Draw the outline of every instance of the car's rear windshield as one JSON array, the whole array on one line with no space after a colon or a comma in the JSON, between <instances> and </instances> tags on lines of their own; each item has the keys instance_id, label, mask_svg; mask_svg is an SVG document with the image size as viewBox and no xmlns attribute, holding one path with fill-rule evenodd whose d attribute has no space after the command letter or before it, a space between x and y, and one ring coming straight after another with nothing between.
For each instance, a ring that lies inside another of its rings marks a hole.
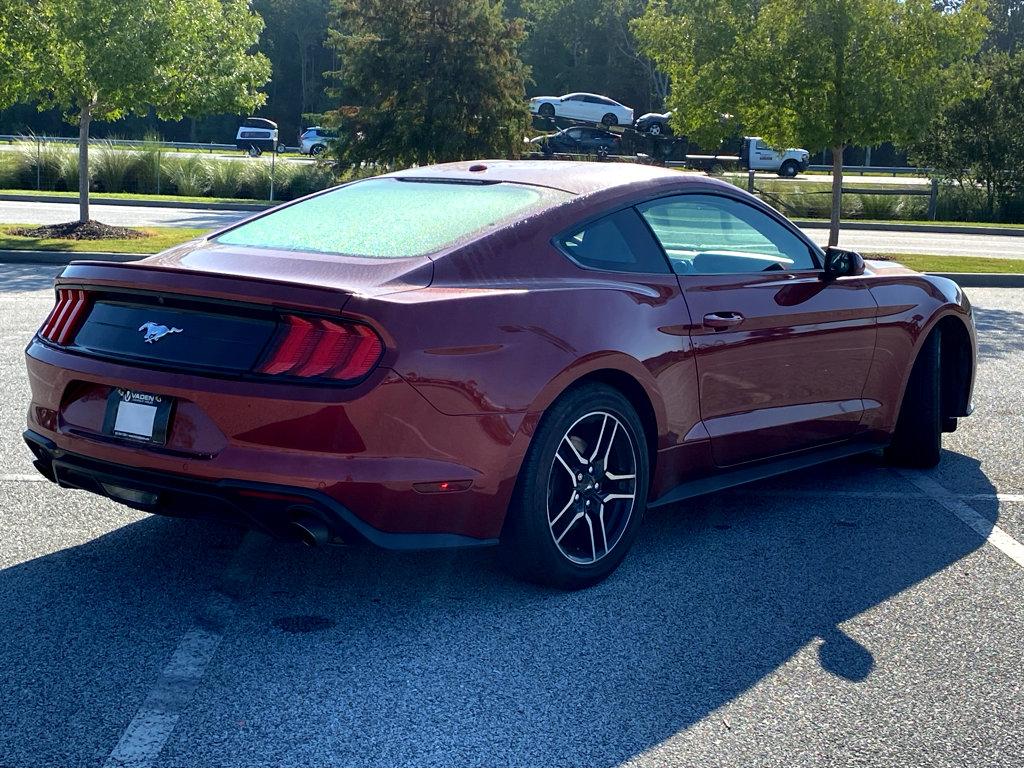
<instances>
[{"instance_id":1,"label":"car's rear windshield","mask_svg":"<svg viewBox=\"0 0 1024 769\"><path fill-rule=\"evenodd\" d=\"M216 237L214 241L224 244L294 251L330 253L378 258L396 258L418 256L438 251L487 228L568 200L571 194L555 190L510 183L483 184L467 183L445 183L379 178L354 183L289 206L233 228Z\"/></svg>"}]
</instances>

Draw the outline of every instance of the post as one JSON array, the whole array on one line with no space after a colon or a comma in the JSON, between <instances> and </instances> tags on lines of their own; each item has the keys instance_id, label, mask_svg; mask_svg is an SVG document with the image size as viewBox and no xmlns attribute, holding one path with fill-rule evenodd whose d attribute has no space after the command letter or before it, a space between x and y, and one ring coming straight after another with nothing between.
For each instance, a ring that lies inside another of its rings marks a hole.
<instances>
[{"instance_id":1,"label":"post","mask_svg":"<svg viewBox=\"0 0 1024 769\"><path fill-rule=\"evenodd\" d=\"M276 163L277 146L273 147L272 160L272 164L270 182L270 192L269 199L272 203L274 199L274 187Z\"/></svg>"},{"instance_id":2,"label":"post","mask_svg":"<svg viewBox=\"0 0 1024 769\"><path fill-rule=\"evenodd\" d=\"M937 204L939 183L937 178L931 178L931 185L928 208L928 219L932 221L936 220L937 216Z\"/></svg>"},{"instance_id":3,"label":"post","mask_svg":"<svg viewBox=\"0 0 1024 769\"><path fill-rule=\"evenodd\" d=\"M156 193L157 195L161 194L161 179L162 165L161 152L158 145L156 153L156 167L155 171L156 179Z\"/></svg>"},{"instance_id":4,"label":"post","mask_svg":"<svg viewBox=\"0 0 1024 769\"><path fill-rule=\"evenodd\" d=\"M748 169L747 189L749 193L754 194L755 190L755 171L752 169Z\"/></svg>"},{"instance_id":5,"label":"post","mask_svg":"<svg viewBox=\"0 0 1024 769\"><path fill-rule=\"evenodd\" d=\"M37 190L41 190L41 142L40 137L36 136L37 150L37 161L36 165L37 169Z\"/></svg>"}]
</instances>

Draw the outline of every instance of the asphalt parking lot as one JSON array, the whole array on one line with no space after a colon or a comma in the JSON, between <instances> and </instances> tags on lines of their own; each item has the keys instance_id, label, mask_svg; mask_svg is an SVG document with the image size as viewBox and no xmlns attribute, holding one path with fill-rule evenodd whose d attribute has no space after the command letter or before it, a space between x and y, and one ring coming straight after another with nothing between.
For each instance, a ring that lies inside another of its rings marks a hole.
<instances>
[{"instance_id":1,"label":"asphalt parking lot","mask_svg":"<svg viewBox=\"0 0 1024 769\"><path fill-rule=\"evenodd\" d=\"M434 765L778 764L1019 765L1024 763L1024 605L1024 470L1021 459L1024 437L1024 291L973 288L981 345L975 414L946 438L943 463L928 473L897 473L870 457L830 465L651 513L633 554L607 583L577 594L555 593L508 580L486 552L394 555L369 549L313 551L210 524L149 517L36 479L20 437L28 395L21 350L53 302L49 284L58 268L1 265L0 290L0 765Z\"/></svg>"}]
</instances>

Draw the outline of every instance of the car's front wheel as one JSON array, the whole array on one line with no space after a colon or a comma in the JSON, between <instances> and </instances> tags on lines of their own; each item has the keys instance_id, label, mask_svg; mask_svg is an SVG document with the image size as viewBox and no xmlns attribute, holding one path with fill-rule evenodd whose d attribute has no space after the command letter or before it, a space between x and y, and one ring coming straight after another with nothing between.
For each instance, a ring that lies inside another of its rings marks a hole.
<instances>
[{"instance_id":1,"label":"car's front wheel","mask_svg":"<svg viewBox=\"0 0 1024 769\"><path fill-rule=\"evenodd\" d=\"M555 109L553 105L549 103L544 103L539 106L538 111L539 115L548 118L554 117L555 113Z\"/></svg>"},{"instance_id":2,"label":"car's front wheel","mask_svg":"<svg viewBox=\"0 0 1024 769\"><path fill-rule=\"evenodd\" d=\"M942 414L941 399L941 339L938 331L933 331L925 341L913 366L904 395L895 430L885 454L888 461L896 465L920 468L934 467L939 462L941 455Z\"/></svg>"},{"instance_id":3,"label":"car's front wheel","mask_svg":"<svg viewBox=\"0 0 1024 769\"><path fill-rule=\"evenodd\" d=\"M317 156L321 154L326 150L326 146L321 144L316 144L311 147L309 154L312 156Z\"/></svg>"},{"instance_id":4,"label":"car's front wheel","mask_svg":"<svg viewBox=\"0 0 1024 769\"><path fill-rule=\"evenodd\" d=\"M632 545L645 510L649 479L649 456L643 428L635 409L620 392L602 384L590 384L571 390L550 407L541 420L522 468L502 536L502 548L506 563L515 574L530 581L566 589L581 589L599 582L617 568Z\"/></svg>"}]
</instances>

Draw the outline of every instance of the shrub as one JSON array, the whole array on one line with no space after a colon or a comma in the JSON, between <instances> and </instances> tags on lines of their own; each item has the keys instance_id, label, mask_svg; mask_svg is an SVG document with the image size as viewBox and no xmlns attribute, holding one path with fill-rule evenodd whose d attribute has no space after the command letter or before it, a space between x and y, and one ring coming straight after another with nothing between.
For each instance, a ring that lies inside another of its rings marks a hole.
<instances>
[{"instance_id":1,"label":"shrub","mask_svg":"<svg viewBox=\"0 0 1024 769\"><path fill-rule=\"evenodd\" d=\"M860 215L864 218L884 221L889 220L909 220L924 219L927 215L927 200L926 196L896 195L857 195L849 197L856 197L860 207Z\"/></svg>"},{"instance_id":2,"label":"shrub","mask_svg":"<svg viewBox=\"0 0 1024 769\"><path fill-rule=\"evenodd\" d=\"M92 176L98 190L111 193L127 192L126 182L136 171L137 166L142 162L142 157L139 152L118 147L110 141L106 140L97 143L96 150L91 153L90 162Z\"/></svg>"},{"instance_id":3,"label":"shrub","mask_svg":"<svg viewBox=\"0 0 1024 769\"><path fill-rule=\"evenodd\" d=\"M59 190L76 190L78 185L77 148L69 144L54 142L36 142L34 137L29 136L17 144L16 157L19 186L28 189Z\"/></svg>"},{"instance_id":4,"label":"shrub","mask_svg":"<svg viewBox=\"0 0 1024 769\"><path fill-rule=\"evenodd\" d=\"M166 172L167 179L179 195L186 196L203 196L210 190L210 170L206 159L198 156L190 155L181 157L168 157L161 171Z\"/></svg>"},{"instance_id":5,"label":"shrub","mask_svg":"<svg viewBox=\"0 0 1024 769\"><path fill-rule=\"evenodd\" d=\"M244 166L241 176L240 193L242 197L260 200L265 200L269 198L270 188L270 164L257 160L242 161Z\"/></svg>"},{"instance_id":6,"label":"shrub","mask_svg":"<svg viewBox=\"0 0 1024 769\"><path fill-rule=\"evenodd\" d=\"M209 175L211 192L213 196L230 198L239 196L245 169L245 161L237 160L217 160L209 163Z\"/></svg>"},{"instance_id":7,"label":"shrub","mask_svg":"<svg viewBox=\"0 0 1024 769\"><path fill-rule=\"evenodd\" d=\"M335 173L329 165L321 163L303 165L291 180L289 191L291 198L298 198L335 185L338 183Z\"/></svg>"}]
</instances>

